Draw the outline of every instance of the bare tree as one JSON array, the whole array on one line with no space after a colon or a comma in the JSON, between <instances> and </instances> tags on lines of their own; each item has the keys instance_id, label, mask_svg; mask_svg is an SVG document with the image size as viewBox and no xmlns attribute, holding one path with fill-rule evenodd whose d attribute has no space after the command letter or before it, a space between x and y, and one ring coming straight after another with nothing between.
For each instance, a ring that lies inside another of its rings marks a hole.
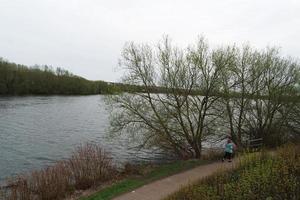
<instances>
[{"instance_id":1,"label":"bare tree","mask_svg":"<svg viewBox=\"0 0 300 200\"><path fill-rule=\"evenodd\" d=\"M279 55L279 51L273 47L258 55L254 66L262 72L258 75L253 83L253 88L261 88L256 90L256 97L251 103L248 115L249 128L253 131L253 137L261 137L266 141L271 139L273 143L272 137L275 137L274 130L276 134L283 134L281 131L283 123L296 104L295 105L293 99L297 94L295 90L295 87L299 70L299 66L297 62L290 58L283 58Z\"/></svg>"},{"instance_id":2,"label":"bare tree","mask_svg":"<svg viewBox=\"0 0 300 200\"><path fill-rule=\"evenodd\" d=\"M253 83L256 83L259 78L262 74L262 70L258 69L256 63L258 52L251 49L250 45L247 45L240 49L235 46L220 49L218 56L221 64L226 66L223 67L221 79L222 83L222 88L221 92L223 97L221 100L223 102L227 120L228 125L230 130L230 134L234 141L240 146L243 144L243 138L247 137L249 131L246 127L246 119L247 113L250 107L251 102L254 98L258 91L262 90L262 84L255 85L258 87L253 87Z\"/></svg>"},{"instance_id":3,"label":"bare tree","mask_svg":"<svg viewBox=\"0 0 300 200\"><path fill-rule=\"evenodd\" d=\"M126 44L123 50L120 65L128 73L124 76L123 83L130 85L138 85L142 90L110 96L107 102L112 105L111 118L112 133L121 133L126 132L132 133L132 138L138 140L141 148L154 146L171 151L182 157L200 157L204 142L213 140L225 135L227 131L217 129L226 127L230 130L230 134L237 143L242 145L246 139L260 137L266 142L275 135L273 133L275 129L278 137L282 137L287 127L291 126L290 119L295 116L294 109L298 101L290 101L298 96L294 89L299 78L299 64L291 58L281 58L277 49L268 49L264 51L253 50L248 45L241 48L230 46L213 50L209 49L207 42L201 37L195 45L184 49L173 46L167 37L155 47L147 45L137 45L133 43Z\"/></svg>"},{"instance_id":4,"label":"bare tree","mask_svg":"<svg viewBox=\"0 0 300 200\"><path fill-rule=\"evenodd\" d=\"M225 65L222 72L222 99L231 136L239 145L243 144L243 140L255 137L261 137L265 140L275 135L273 133L275 129L277 134L281 134L283 126L286 121L289 112L293 110L296 102L291 100L295 96L295 86L299 72L299 64L290 58L283 58L279 56L279 51L274 48L270 48L265 51L260 52L253 50L247 45L240 49L234 46L220 49L218 55L220 65Z\"/></svg>"},{"instance_id":5,"label":"bare tree","mask_svg":"<svg viewBox=\"0 0 300 200\"><path fill-rule=\"evenodd\" d=\"M202 143L213 133L218 116L216 114L214 104L219 97L216 95L219 89L219 77L221 67L216 65L214 58L214 52L209 51L208 46L202 37L200 38L196 46L192 46L183 50L172 46L168 38L166 38L154 49L147 45L136 45L132 43L126 45L124 48L120 65L126 68L128 72L124 82L130 84L137 84L143 86L145 93L134 93L111 96L109 102L115 105L112 114L112 126L114 131L124 130L142 135L141 147L150 146L158 146L164 149L170 150L180 156L186 156L201 157ZM164 94L155 94L151 92L154 87L159 87L164 89Z\"/></svg>"}]
</instances>

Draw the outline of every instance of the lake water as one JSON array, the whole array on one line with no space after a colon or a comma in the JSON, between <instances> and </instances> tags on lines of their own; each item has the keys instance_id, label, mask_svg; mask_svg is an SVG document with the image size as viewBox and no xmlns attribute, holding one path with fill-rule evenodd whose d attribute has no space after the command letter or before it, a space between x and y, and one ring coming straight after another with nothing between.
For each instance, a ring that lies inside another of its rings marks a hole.
<instances>
[{"instance_id":1,"label":"lake water","mask_svg":"<svg viewBox=\"0 0 300 200\"><path fill-rule=\"evenodd\" d=\"M132 149L127 138L114 138L108 137L107 128L109 124L108 115L105 104L103 100L104 96L97 95L93 96L42 96L10 97L0 97L0 181L6 177L11 176L50 165L56 161L62 159L67 158L77 145L87 142L94 142L102 145L105 150L109 151L114 159L118 162L153 160L157 160L159 156L150 152L138 152Z\"/></svg>"}]
</instances>

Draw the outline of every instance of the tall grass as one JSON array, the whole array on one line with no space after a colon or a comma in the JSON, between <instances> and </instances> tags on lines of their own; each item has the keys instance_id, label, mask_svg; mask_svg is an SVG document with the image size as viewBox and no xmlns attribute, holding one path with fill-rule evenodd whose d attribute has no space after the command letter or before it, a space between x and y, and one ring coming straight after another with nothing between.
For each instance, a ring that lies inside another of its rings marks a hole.
<instances>
[{"instance_id":1,"label":"tall grass","mask_svg":"<svg viewBox=\"0 0 300 200\"><path fill-rule=\"evenodd\" d=\"M299 146L291 145L286 145L275 152L273 156L266 153L249 153L242 157L241 157L239 165L234 169L230 171L225 171L219 172L203 180L184 188L167 198L165 200L196 200L200 199L211 200L235 200L270 199L268 200L283 199L296 200L300 199L300 152Z\"/></svg>"},{"instance_id":2,"label":"tall grass","mask_svg":"<svg viewBox=\"0 0 300 200\"><path fill-rule=\"evenodd\" d=\"M94 144L86 144L78 147L72 154L68 160L58 162L54 165L41 170L37 170L27 174L21 175L7 181L8 188L4 190L0 193L0 199L11 200L57 200L62 199L71 193L78 189L86 189L96 185L98 185L110 179L114 178L117 172L112 164L112 161L107 152L106 152L100 147Z\"/></svg>"}]
</instances>

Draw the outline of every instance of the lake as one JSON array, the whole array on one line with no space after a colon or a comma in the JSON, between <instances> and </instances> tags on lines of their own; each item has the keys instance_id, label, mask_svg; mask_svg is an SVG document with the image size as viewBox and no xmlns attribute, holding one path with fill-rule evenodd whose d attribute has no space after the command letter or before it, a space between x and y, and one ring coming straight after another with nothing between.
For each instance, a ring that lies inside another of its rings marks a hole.
<instances>
[{"instance_id":1,"label":"lake","mask_svg":"<svg viewBox=\"0 0 300 200\"><path fill-rule=\"evenodd\" d=\"M116 138L109 137L108 131L109 119L109 114L104 101L104 96L98 95L92 96L36 96L14 97L0 97L0 181L3 181L6 177L29 171L33 169L38 169L52 164L58 160L68 158L74 148L80 144L87 142L93 142L101 145L105 150L109 151L116 162L121 163L129 161L134 161L159 160L160 156L149 151L138 152L130 147L134 146L129 144L128 137Z\"/></svg>"}]
</instances>

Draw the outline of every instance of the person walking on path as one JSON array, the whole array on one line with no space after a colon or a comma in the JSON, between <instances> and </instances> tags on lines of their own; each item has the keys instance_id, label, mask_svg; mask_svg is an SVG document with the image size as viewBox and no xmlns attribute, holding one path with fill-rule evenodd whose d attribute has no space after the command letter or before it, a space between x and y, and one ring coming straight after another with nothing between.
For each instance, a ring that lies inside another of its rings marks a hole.
<instances>
[{"instance_id":1,"label":"person walking on path","mask_svg":"<svg viewBox=\"0 0 300 200\"><path fill-rule=\"evenodd\" d=\"M226 160L224 159L228 159L228 162L231 162L232 160L233 155L235 148L236 150L236 145L233 143L231 139L227 139L227 142L225 146L225 153L223 158L222 161L223 162Z\"/></svg>"}]
</instances>

